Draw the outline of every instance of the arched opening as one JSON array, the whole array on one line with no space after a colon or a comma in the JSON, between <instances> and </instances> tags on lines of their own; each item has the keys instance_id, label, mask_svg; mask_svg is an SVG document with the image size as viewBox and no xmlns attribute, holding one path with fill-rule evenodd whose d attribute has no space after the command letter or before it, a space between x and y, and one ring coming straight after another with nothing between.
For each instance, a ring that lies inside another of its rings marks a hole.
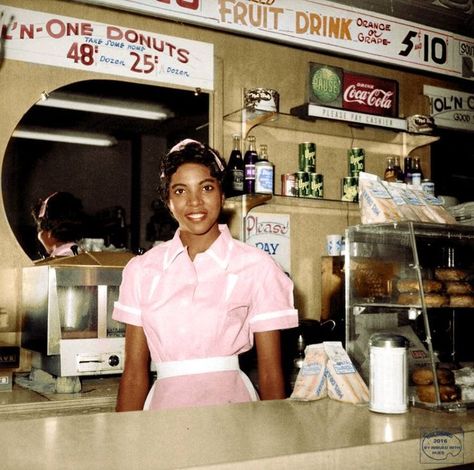
<instances>
[{"instance_id":1,"label":"arched opening","mask_svg":"<svg viewBox=\"0 0 474 470\"><path fill-rule=\"evenodd\" d=\"M124 246L129 249L148 248L157 240L166 239L171 229L166 218L167 214L157 202L156 186L158 158L174 143L186 136L208 142L209 94L113 80L88 80L74 83L48 93L23 116L10 141L5 154L2 171L3 198L8 221L19 243L30 258L36 259L42 255L30 209L36 201L56 191L68 191L81 199L85 211L94 221L93 235L112 241L121 216L125 214ZM112 145L103 146L87 143L72 143L71 133L81 136L92 134L105 135L112 138ZM96 105L113 103L125 109L120 116L96 107L84 109L76 100L88 97ZM131 116L132 111L140 108L161 110L166 114L159 119ZM57 97L72 101L71 109L43 105L47 101ZM42 136L20 133L34 130L46 131L56 136ZM65 132L69 135L64 142L57 142L57 135Z\"/></svg>"}]
</instances>

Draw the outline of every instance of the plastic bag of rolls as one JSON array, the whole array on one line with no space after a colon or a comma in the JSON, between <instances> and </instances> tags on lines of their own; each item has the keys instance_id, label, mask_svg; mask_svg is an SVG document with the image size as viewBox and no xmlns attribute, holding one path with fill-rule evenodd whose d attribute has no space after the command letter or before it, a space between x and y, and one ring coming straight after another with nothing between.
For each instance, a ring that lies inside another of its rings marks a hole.
<instances>
[{"instance_id":1,"label":"plastic bag of rolls","mask_svg":"<svg viewBox=\"0 0 474 470\"><path fill-rule=\"evenodd\" d=\"M440 223L445 224L457 224L456 220L443 206L439 199L426 193L416 186L382 181L378 176L364 172L359 172L359 204L362 224L408 221Z\"/></svg>"}]
</instances>

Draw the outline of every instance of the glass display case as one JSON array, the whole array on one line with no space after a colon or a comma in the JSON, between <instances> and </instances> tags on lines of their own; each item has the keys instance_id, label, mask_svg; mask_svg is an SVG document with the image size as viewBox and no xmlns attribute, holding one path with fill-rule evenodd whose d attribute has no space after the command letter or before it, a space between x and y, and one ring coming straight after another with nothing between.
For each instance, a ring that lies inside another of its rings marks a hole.
<instances>
[{"instance_id":1,"label":"glass display case","mask_svg":"<svg viewBox=\"0 0 474 470\"><path fill-rule=\"evenodd\" d=\"M409 376L409 399L412 404L429 408L449 410L463 409L474 405L474 350L472 343L474 324L474 227L459 225L447 225L404 222L391 224L357 225L346 229L345 275L346 349L364 378L368 381L369 360L368 343L371 334L382 331L395 332L409 338L408 362ZM430 378L420 382L418 376L423 370ZM448 378L441 376L445 371Z\"/></svg>"}]
</instances>

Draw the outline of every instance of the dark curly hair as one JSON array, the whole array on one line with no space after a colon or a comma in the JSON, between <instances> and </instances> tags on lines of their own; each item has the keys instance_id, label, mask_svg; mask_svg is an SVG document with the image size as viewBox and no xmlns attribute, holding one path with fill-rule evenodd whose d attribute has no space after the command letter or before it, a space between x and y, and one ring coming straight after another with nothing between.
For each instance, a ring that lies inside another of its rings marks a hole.
<instances>
[{"instance_id":1,"label":"dark curly hair","mask_svg":"<svg viewBox=\"0 0 474 470\"><path fill-rule=\"evenodd\" d=\"M82 202L70 193L66 192L57 192L44 199L40 199L33 207L31 213L36 224L37 231L51 231L52 236L59 241L64 242L79 241L84 235L86 217L83 210Z\"/></svg>"},{"instance_id":2,"label":"dark curly hair","mask_svg":"<svg viewBox=\"0 0 474 470\"><path fill-rule=\"evenodd\" d=\"M226 172L226 164L224 159L214 150L206 144L190 139L185 139L174 146L162 159L160 163L160 178L158 188L160 198L166 206L169 199L169 189L172 176L180 166L186 163L192 163L201 164L209 168L212 177L216 178L222 188Z\"/></svg>"}]
</instances>

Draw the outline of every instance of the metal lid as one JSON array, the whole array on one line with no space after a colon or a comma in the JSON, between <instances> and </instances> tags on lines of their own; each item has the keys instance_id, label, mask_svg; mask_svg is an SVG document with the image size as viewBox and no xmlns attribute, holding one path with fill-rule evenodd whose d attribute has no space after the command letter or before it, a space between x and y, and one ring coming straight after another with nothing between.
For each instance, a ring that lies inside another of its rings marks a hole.
<instances>
[{"instance_id":1,"label":"metal lid","mask_svg":"<svg viewBox=\"0 0 474 470\"><path fill-rule=\"evenodd\" d=\"M409 341L407 338L401 335L397 335L392 333L375 333L370 337L369 344L370 346L391 348L396 347L408 347Z\"/></svg>"}]
</instances>

